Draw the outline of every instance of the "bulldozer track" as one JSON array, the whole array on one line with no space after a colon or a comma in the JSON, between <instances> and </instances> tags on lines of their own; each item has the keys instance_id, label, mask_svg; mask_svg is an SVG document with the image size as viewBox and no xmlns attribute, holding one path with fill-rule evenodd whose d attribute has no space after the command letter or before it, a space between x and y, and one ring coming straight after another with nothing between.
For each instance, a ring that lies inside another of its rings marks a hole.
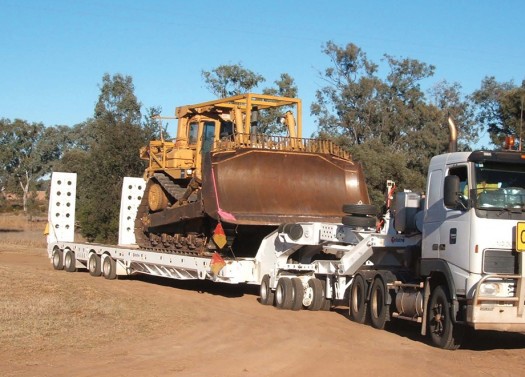
<instances>
[{"instance_id":1,"label":"bulldozer track","mask_svg":"<svg viewBox=\"0 0 525 377\"><path fill-rule=\"evenodd\" d=\"M179 185L174 183L166 174L162 173L156 173L155 172L154 177L165 190L169 194L175 199L179 200L179 197L183 195L185 191L185 188L184 188Z\"/></svg>"}]
</instances>

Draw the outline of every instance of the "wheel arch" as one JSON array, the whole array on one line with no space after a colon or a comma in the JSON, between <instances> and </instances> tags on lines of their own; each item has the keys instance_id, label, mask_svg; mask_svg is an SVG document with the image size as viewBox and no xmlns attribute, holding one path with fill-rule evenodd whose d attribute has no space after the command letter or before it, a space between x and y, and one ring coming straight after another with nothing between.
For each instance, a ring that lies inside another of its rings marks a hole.
<instances>
[{"instance_id":1,"label":"wheel arch","mask_svg":"<svg viewBox=\"0 0 525 377\"><path fill-rule=\"evenodd\" d=\"M432 290L438 285L445 285L452 300L457 300L455 286L450 269L446 261L439 259L425 259L421 261L421 275L425 277L430 277L430 284Z\"/></svg>"},{"instance_id":2,"label":"wheel arch","mask_svg":"<svg viewBox=\"0 0 525 377\"><path fill-rule=\"evenodd\" d=\"M460 310L454 282L451 271L446 261L438 259L421 260L421 276L429 277L429 281L431 292L438 286L441 285L446 288L450 301L451 317L454 323L457 321L457 317Z\"/></svg>"}]
</instances>

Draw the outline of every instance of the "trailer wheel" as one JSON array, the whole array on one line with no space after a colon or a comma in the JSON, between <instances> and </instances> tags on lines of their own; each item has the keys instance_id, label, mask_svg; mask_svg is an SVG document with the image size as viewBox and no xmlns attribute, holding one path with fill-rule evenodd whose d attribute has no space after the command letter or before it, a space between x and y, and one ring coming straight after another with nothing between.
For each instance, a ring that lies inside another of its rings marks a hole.
<instances>
[{"instance_id":1,"label":"trailer wheel","mask_svg":"<svg viewBox=\"0 0 525 377\"><path fill-rule=\"evenodd\" d=\"M273 305L274 301L274 292L271 290L270 285L270 276L268 275L264 275L260 286L260 303L264 305Z\"/></svg>"},{"instance_id":2,"label":"trailer wheel","mask_svg":"<svg viewBox=\"0 0 525 377\"><path fill-rule=\"evenodd\" d=\"M367 296L368 285L362 275L356 275L352 283L351 287L349 307L349 314L351 319L356 322L361 324L365 323L367 314L367 304L366 300Z\"/></svg>"},{"instance_id":3,"label":"trailer wheel","mask_svg":"<svg viewBox=\"0 0 525 377\"><path fill-rule=\"evenodd\" d=\"M53 251L52 256L52 260L53 268L56 270L62 270L63 268L63 253L60 249L56 248Z\"/></svg>"},{"instance_id":4,"label":"trailer wheel","mask_svg":"<svg viewBox=\"0 0 525 377\"><path fill-rule=\"evenodd\" d=\"M293 286L291 279L282 277L278 281L275 293L275 304L277 308L290 310L292 308L294 295Z\"/></svg>"},{"instance_id":5,"label":"trailer wheel","mask_svg":"<svg viewBox=\"0 0 525 377\"><path fill-rule=\"evenodd\" d=\"M76 264L75 255L73 251L69 249L66 249L64 255L64 269L68 272L75 272L76 270Z\"/></svg>"},{"instance_id":6,"label":"trailer wheel","mask_svg":"<svg viewBox=\"0 0 525 377\"><path fill-rule=\"evenodd\" d=\"M320 310L325 311L330 311L332 304L331 300L327 298L324 298L324 300L322 306Z\"/></svg>"},{"instance_id":7,"label":"trailer wheel","mask_svg":"<svg viewBox=\"0 0 525 377\"><path fill-rule=\"evenodd\" d=\"M88 262L88 269L91 276L93 276L97 277L101 275L101 261L100 256L95 253L91 253L89 257Z\"/></svg>"},{"instance_id":8,"label":"trailer wheel","mask_svg":"<svg viewBox=\"0 0 525 377\"><path fill-rule=\"evenodd\" d=\"M428 314L429 316L428 321L431 340L434 345L440 348L451 350L459 349L462 338L464 327L458 324L454 325L452 321L451 314L448 291L443 285L437 285L432 292L430 300Z\"/></svg>"},{"instance_id":9,"label":"trailer wheel","mask_svg":"<svg viewBox=\"0 0 525 377\"><path fill-rule=\"evenodd\" d=\"M376 226L376 219L375 217L365 216L358 216L346 215L342 217L342 223L347 226L356 227L371 228Z\"/></svg>"},{"instance_id":10,"label":"trailer wheel","mask_svg":"<svg viewBox=\"0 0 525 377\"><path fill-rule=\"evenodd\" d=\"M322 281L316 278L313 278L308 281L309 288L312 292L312 302L307 308L312 311L316 311L320 310L323 306L325 298L324 292L323 285Z\"/></svg>"},{"instance_id":11,"label":"trailer wheel","mask_svg":"<svg viewBox=\"0 0 525 377\"><path fill-rule=\"evenodd\" d=\"M376 206L372 205L362 204L344 204L342 208L343 212L347 214L356 215L365 215L376 216L378 212Z\"/></svg>"},{"instance_id":12,"label":"trailer wheel","mask_svg":"<svg viewBox=\"0 0 525 377\"><path fill-rule=\"evenodd\" d=\"M304 288L301 279L300 279L296 277L291 279L291 281L293 288L293 300L291 309L295 311L299 310L302 308L303 304L304 292Z\"/></svg>"},{"instance_id":13,"label":"trailer wheel","mask_svg":"<svg viewBox=\"0 0 525 377\"><path fill-rule=\"evenodd\" d=\"M102 265L102 270L103 276L107 279L112 280L116 278L116 264L115 260L108 255L104 258Z\"/></svg>"},{"instance_id":14,"label":"trailer wheel","mask_svg":"<svg viewBox=\"0 0 525 377\"><path fill-rule=\"evenodd\" d=\"M389 310L389 305L386 304L386 294L387 290L384 283L382 279L378 277L376 277L373 282L370 290L371 294L369 305L370 305L370 320L373 327L377 329L384 329L386 323L388 318Z\"/></svg>"}]
</instances>

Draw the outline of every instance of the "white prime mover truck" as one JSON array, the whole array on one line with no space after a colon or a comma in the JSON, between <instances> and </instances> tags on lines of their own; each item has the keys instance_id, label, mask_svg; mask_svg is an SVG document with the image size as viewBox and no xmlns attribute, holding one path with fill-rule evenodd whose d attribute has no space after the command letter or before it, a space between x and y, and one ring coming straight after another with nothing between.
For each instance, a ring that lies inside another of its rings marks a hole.
<instances>
[{"instance_id":1,"label":"white prime mover truck","mask_svg":"<svg viewBox=\"0 0 525 377\"><path fill-rule=\"evenodd\" d=\"M146 184L139 178L125 178L123 186L118 246L74 242L74 220L76 185L76 175L71 173L53 173L49 213L48 253L54 268L72 271L87 269L91 275L114 279L118 275L147 274L177 279L208 279L216 282L236 284L243 283L260 285L260 303L284 309L326 310L335 305L348 305L351 319L360 323L369 322L374 328L383 328L392 318L420 323L422 335L429 334L433 344L439 348L452 349L458 348L465 328L525 332L525 271L524 264L525 236L525 153L514 151L476 151L447 153L432 158L429 168L426 193L404 192L396 193L392 205L378 220L371 205L347 204L342 208L346 214L339 223L290 223L282 225L262 239L255 257L221 257L218 253L186 254L168 253L138 248L133 234L135 214ZM393 195L393 182L389 182L387 190L389 198Z\"/></svg>"}]
</instances>

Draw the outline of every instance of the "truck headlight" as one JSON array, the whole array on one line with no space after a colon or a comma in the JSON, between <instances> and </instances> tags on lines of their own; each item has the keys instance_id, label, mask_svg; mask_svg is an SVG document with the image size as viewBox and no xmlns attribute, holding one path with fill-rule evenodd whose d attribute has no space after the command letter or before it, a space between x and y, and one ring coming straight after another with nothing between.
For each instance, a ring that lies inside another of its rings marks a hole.
<instances>
[{"instance_id":1,"label":"truck headlight","mask_svg":"<svg viewBox=\"0 0 525 377\"><path fill-rule=\"evenodd\" d=\"M499 283L491 282L487 282L480 285L480 295L483 296L498 296L501 291L501 287Z\"/></svg>"}]
</instances>

